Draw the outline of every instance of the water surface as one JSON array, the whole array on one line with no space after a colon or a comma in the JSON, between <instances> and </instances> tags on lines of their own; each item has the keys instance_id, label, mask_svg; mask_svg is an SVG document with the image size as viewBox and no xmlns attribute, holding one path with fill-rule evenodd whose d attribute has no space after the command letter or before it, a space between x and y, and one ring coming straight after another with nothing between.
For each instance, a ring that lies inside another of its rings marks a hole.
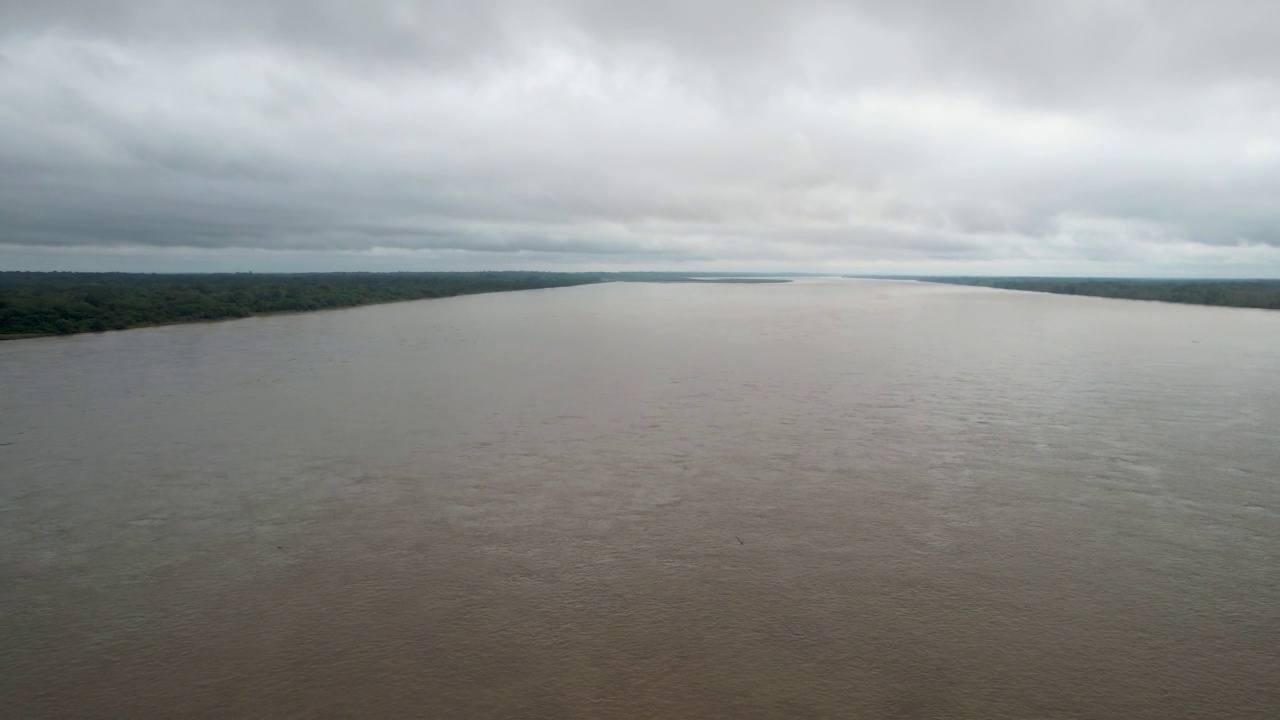
<instances>
[{"instance_id":1,"label":"water surface","mask_svg":"<svg viewBox=\"0 0 1280 720\"><path fill-rule=\"evenodd\" d=\"M1274 717L1280 696L1280 313L1080 298L914 283L813 279L777 285L615 283L0 344L0 682L8 717L775 717Z\"/></svg>"}]
</instances>

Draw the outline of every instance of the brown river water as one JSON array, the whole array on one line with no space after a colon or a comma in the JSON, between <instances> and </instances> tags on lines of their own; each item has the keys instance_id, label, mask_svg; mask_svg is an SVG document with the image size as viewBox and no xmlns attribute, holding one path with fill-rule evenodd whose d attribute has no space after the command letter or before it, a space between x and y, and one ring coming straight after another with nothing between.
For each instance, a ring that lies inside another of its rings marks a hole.
<instances>
[{"instance_id":1,"label":"brown river water","mask_svg":"<svg viewBox=\"0 0 1280 720\"><path fill-rule=\"evenodd\" d=\"M613 284L432 300L321 313L0 343L0 716L7 718L1272 718L1280 716L1280 313L1131 302L890 281L809 280L777 285Z\"/></svg>"}]
</instances>

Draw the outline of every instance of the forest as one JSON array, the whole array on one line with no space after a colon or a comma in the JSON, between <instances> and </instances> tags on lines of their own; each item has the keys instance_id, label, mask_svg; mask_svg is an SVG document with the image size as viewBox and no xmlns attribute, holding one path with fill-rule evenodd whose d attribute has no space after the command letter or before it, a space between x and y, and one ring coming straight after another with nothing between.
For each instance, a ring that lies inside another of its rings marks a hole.
<instances>
[{"instance_id":1,"label":"forest","mask_svg":"<svg viewBox=\"0 0 1280 720\"><path fill-rule=\"evenodd\" d=\"M765 279L745 279L730 273L701 273L696 276L670 272L536 272L532 271L254 274L162 274L70 272L9 272L0 272L0 340L238 318L270 313L312 311L381 303L503 291L561 287L612 281L651 282L778 282Z\"/></svg>"},{"instance_id":2,"label":"forest","mask_svg":"<svg viewBox=\"0 0 1280 720\"><path fill-rule=\"evenodd\" d=\"M600 282L604 279L600 273L491 272L259 274L153 274L50 272L0 272L0 339L113 330L165 324L238 318L267 313L308 311L389 302L491 292L569 286Z\"/></svg>"},{"instance_id":3,"label":"forest","mask_svg":"<svg viewBox=\"0 0 1280 720\"><path fill-rule=\"evenodd\" d=\"M480 272L254 274L156 274L52 272L0 272L0 340L47 335L105 331L166 324L240 318L259 314L307 311L490 292L570 286L612 281L669 282L778 282L763 278L744 278L726 273L685 274L665 272L571 273L504 271ZM913 277L922 281L1063 294L1249 308L1280 309L1280 280L1206 280L1015 277Z\"/></svg>"},{"instance_id":4,"label":"forest","mask_svg":"<svg viewBox=\"0 0 1280 720\"><path fill-rule=\"evenodd\" d=\"M1087 278L1009 277L917 277L912 279L933 282L1073 295L1245 308L1280 309L1280 279L1133 279Z\"/></svg>"}]
</instances>

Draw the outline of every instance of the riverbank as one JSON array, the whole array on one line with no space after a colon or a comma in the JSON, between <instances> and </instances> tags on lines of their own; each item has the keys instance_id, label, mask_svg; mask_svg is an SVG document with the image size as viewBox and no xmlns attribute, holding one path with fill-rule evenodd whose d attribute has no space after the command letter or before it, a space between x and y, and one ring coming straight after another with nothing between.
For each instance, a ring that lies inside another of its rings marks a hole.
<instances>
[{"instance_id":1,"label":"riverbank","mask_svg":"<svg viewBox=\"0 0 1280 720\"><path fill-rule=\"evenodd\" d=\"M1280 310L1280 279L1141 279L1073 278L985 277L914 277L909 279L931 282L1049 293L1214 306Z\"/></svg>"},{"instance_id":2,"label":"riverbank","mask_svg":"<svg viewBox=\"0 0 1280 720\"><path fill-rule=\"evenodd\" d=\"M232 319L271 314L345 308L374 304L493 292L572 286L602 282L600 273L483 272L461 273L372 273L164 275L119 273L44 273L0 272L0 340Z\"/></svg>"},{"instance_id":3,"label":"riverbank","mask_svg":"<svg viewBox=\"0 0 1280 720\"><path fill-rule=\"evenodd\" d=\"M615 281L697 283L781 283L787 279L709 273L687 274L664 272L605 273L595 272L555 273L520 271L491 272L235 274L167 274L48 272L0 272L0 340L6 340L234 319L264 315L348 308L367 305L485 293L573 286Z\"/></svg>"}]
</instances>

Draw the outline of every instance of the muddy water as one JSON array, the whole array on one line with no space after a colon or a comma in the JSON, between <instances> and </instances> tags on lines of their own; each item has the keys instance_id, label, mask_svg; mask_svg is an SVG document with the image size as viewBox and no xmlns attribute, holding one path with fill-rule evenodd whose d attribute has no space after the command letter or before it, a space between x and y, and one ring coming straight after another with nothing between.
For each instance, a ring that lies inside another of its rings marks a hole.
<instances>
[{"instance_id":1,"label":"muddy water","mask_svg":"<svg viewBox=\"0 0 1280 720\"><path fill-rule=\"evenodd\" d=\"M458 298L322 313L0 344L0 678L5 717L481 717L485 718L1110 717L1138 718L1275 717L1280 697L1280 313L1177 306L907 283L826 280L779 285L608 285Z\"/></svg>"}]
</instances>

